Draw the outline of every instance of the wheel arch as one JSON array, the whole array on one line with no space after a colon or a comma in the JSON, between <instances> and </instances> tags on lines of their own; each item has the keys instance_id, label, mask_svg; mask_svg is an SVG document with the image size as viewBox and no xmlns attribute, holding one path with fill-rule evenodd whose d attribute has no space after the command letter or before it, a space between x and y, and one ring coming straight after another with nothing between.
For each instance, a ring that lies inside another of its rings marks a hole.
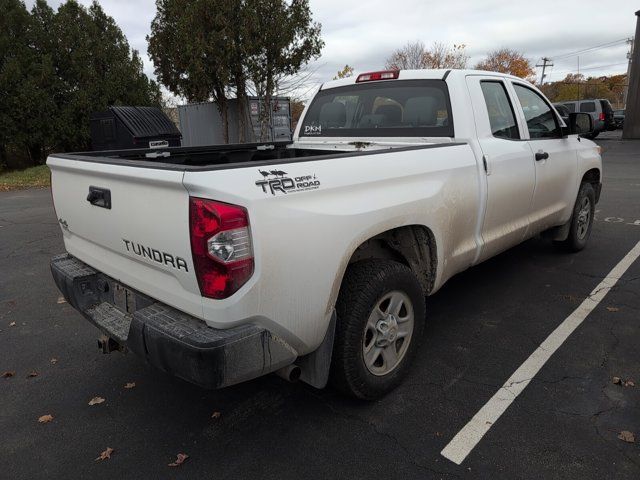
<instances>
[{"instance_id":1,"label":"wheel arch","mask_svg":"<svg viewBox=\"0 0 640 480\"><path fill-rule=\"evenodd\" d=\"M593 186L596 198L595 199L596 203L598 203L600 194L601 186L601 170L595 167L586 171L583 175L581 179L580 184L585 183L589 183Z\"/></svg>"},{"instance_id":2,"label":"wheel arch","mask_svg":"<svg viewBox=\"0 0 640 480\"><path fill-rule=\"evenodd\" d=\"M380 258L393 260L408 266L415 274L425 294L428 295L434 288L438 271L438 247L434 233L430 227L418 224L412 224L386 229L380 228L378 232L367 235L364 239L354 242L352 249L346 253L334 282L327 311L332 312L348 266L360 260Z\"/></svg>"}]
</instances>

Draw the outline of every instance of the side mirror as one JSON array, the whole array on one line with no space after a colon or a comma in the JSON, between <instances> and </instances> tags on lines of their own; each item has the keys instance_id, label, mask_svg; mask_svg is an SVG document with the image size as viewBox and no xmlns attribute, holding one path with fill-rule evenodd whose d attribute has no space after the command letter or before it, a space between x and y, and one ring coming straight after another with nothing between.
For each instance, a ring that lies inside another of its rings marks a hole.
<instances>
[{"instance_id":1,"label":"side mirror","mask_svg":"<svg viewBox=\"0 0 640 480\"><path fill-rule=\"evenodd\" d=\"M587 113L570 113L568 117L569 118L565 118L565 123L569 125L563 129L563 135L572 135L576 134L581 135L588 135L593 133L593 120L591 115Z\"/></svg>"}]
</instances>

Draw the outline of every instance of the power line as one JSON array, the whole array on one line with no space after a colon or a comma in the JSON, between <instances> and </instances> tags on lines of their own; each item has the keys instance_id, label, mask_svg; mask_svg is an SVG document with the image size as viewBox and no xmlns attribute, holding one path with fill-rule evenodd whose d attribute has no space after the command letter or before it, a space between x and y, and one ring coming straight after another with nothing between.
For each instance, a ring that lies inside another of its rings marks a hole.
<instances>
[{"instance_id":1,"label":"power line","mask_svg":"<svg viewBox=\"0 0 640 480\"><path fill-rule=\"evenodd\" d=\"M567 58L574 56L579 55L586 53L590 53L601 49L608 48L615 46L619 44L626 43L628 37L625 38L609 42L580 50L563 54L553 57L552 56L553 60L557 60Z\"/></svg>"},{"instance_id":2,"label":"power line","mask_svg":"<svg viewBox=\"0 0 640 480\"><path fill-rule=\"evenodd\" d=\"M623 65L627 65L627 62L624 62L620 63L604 65L600 65L584 68L580 68L580 71L602 69L611 67ZM551 72L555 75L557 75L567 73L574 73L577 71L573 70L564 70L566 71L562 71L556 72L557 71Z\"/></svg>"}]
</instances>

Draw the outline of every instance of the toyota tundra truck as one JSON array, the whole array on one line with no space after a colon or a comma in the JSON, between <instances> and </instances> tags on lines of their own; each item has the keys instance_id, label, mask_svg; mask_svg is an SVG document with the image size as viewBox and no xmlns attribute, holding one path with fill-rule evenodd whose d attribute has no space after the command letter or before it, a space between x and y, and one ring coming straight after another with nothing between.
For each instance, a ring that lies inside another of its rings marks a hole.
<instances>
[{"instance_id":1,"label":"toyota tundra truck","mask_svg":"<svg viewBox=\"0 0 640 480\"><path fill-rule=\"evenodd\" d=\"M424 303L452 276L540 233L569 252L582 250L587 243L601 189L602 167L599 147L579 135L593 132L589 114L573 113L564 121L538 89L520 78L490 72L454 70L374 71L322 84L308 104L290 142L126 150L51 155L47 161L52 173L52 196L67 252L51 259L52 276L66 300L103 333L99 344L105 352L128 349L159 369L206 388L221 388L274 372L322 389L329 382L341 391L361 399L375 399L395 388L406 374L420 344L428 317Z\"/></svg>"}]
</instances>

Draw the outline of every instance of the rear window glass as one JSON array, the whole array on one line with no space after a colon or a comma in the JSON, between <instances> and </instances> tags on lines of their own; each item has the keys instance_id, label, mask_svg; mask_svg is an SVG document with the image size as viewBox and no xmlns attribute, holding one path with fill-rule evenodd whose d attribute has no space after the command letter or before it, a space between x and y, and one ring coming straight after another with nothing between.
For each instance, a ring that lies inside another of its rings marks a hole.
<instances>
[{"instance_id":1,"label":"rear window glass","mask_svg":"<svg viewBox=\"0 0 640 480\"><path fill-rule=\"evenodd\" d=\"M595 102L582 102L580 106L580 111L589 113L591 112L595 112L596 110Z\"/></svg>"},{"instance_id":2,"label":"rear window glass","mask_svg":"<svg viewBox=\"0 0 640 480\"><path fill-rule=\"evenodd\" d=\"M490 81L481 81L481 87L487 108L492 135L499 138L512 139L519 139L520 137L518 128L512 106L504 86L502 82Z\"/></svg>"},{"instance_id":3,"label":"rear window glass","mask_svg":"<svg viewBox=\"0 0 640 480\"><path fill-rule=\"evenodd\" d=\"M454 133L450 104L446 83L441 80L394 80L351 85L320 91L316 96L303 120L300 132L300 136L319 137L453 137Z\"/></svg>"}]
</instances>

